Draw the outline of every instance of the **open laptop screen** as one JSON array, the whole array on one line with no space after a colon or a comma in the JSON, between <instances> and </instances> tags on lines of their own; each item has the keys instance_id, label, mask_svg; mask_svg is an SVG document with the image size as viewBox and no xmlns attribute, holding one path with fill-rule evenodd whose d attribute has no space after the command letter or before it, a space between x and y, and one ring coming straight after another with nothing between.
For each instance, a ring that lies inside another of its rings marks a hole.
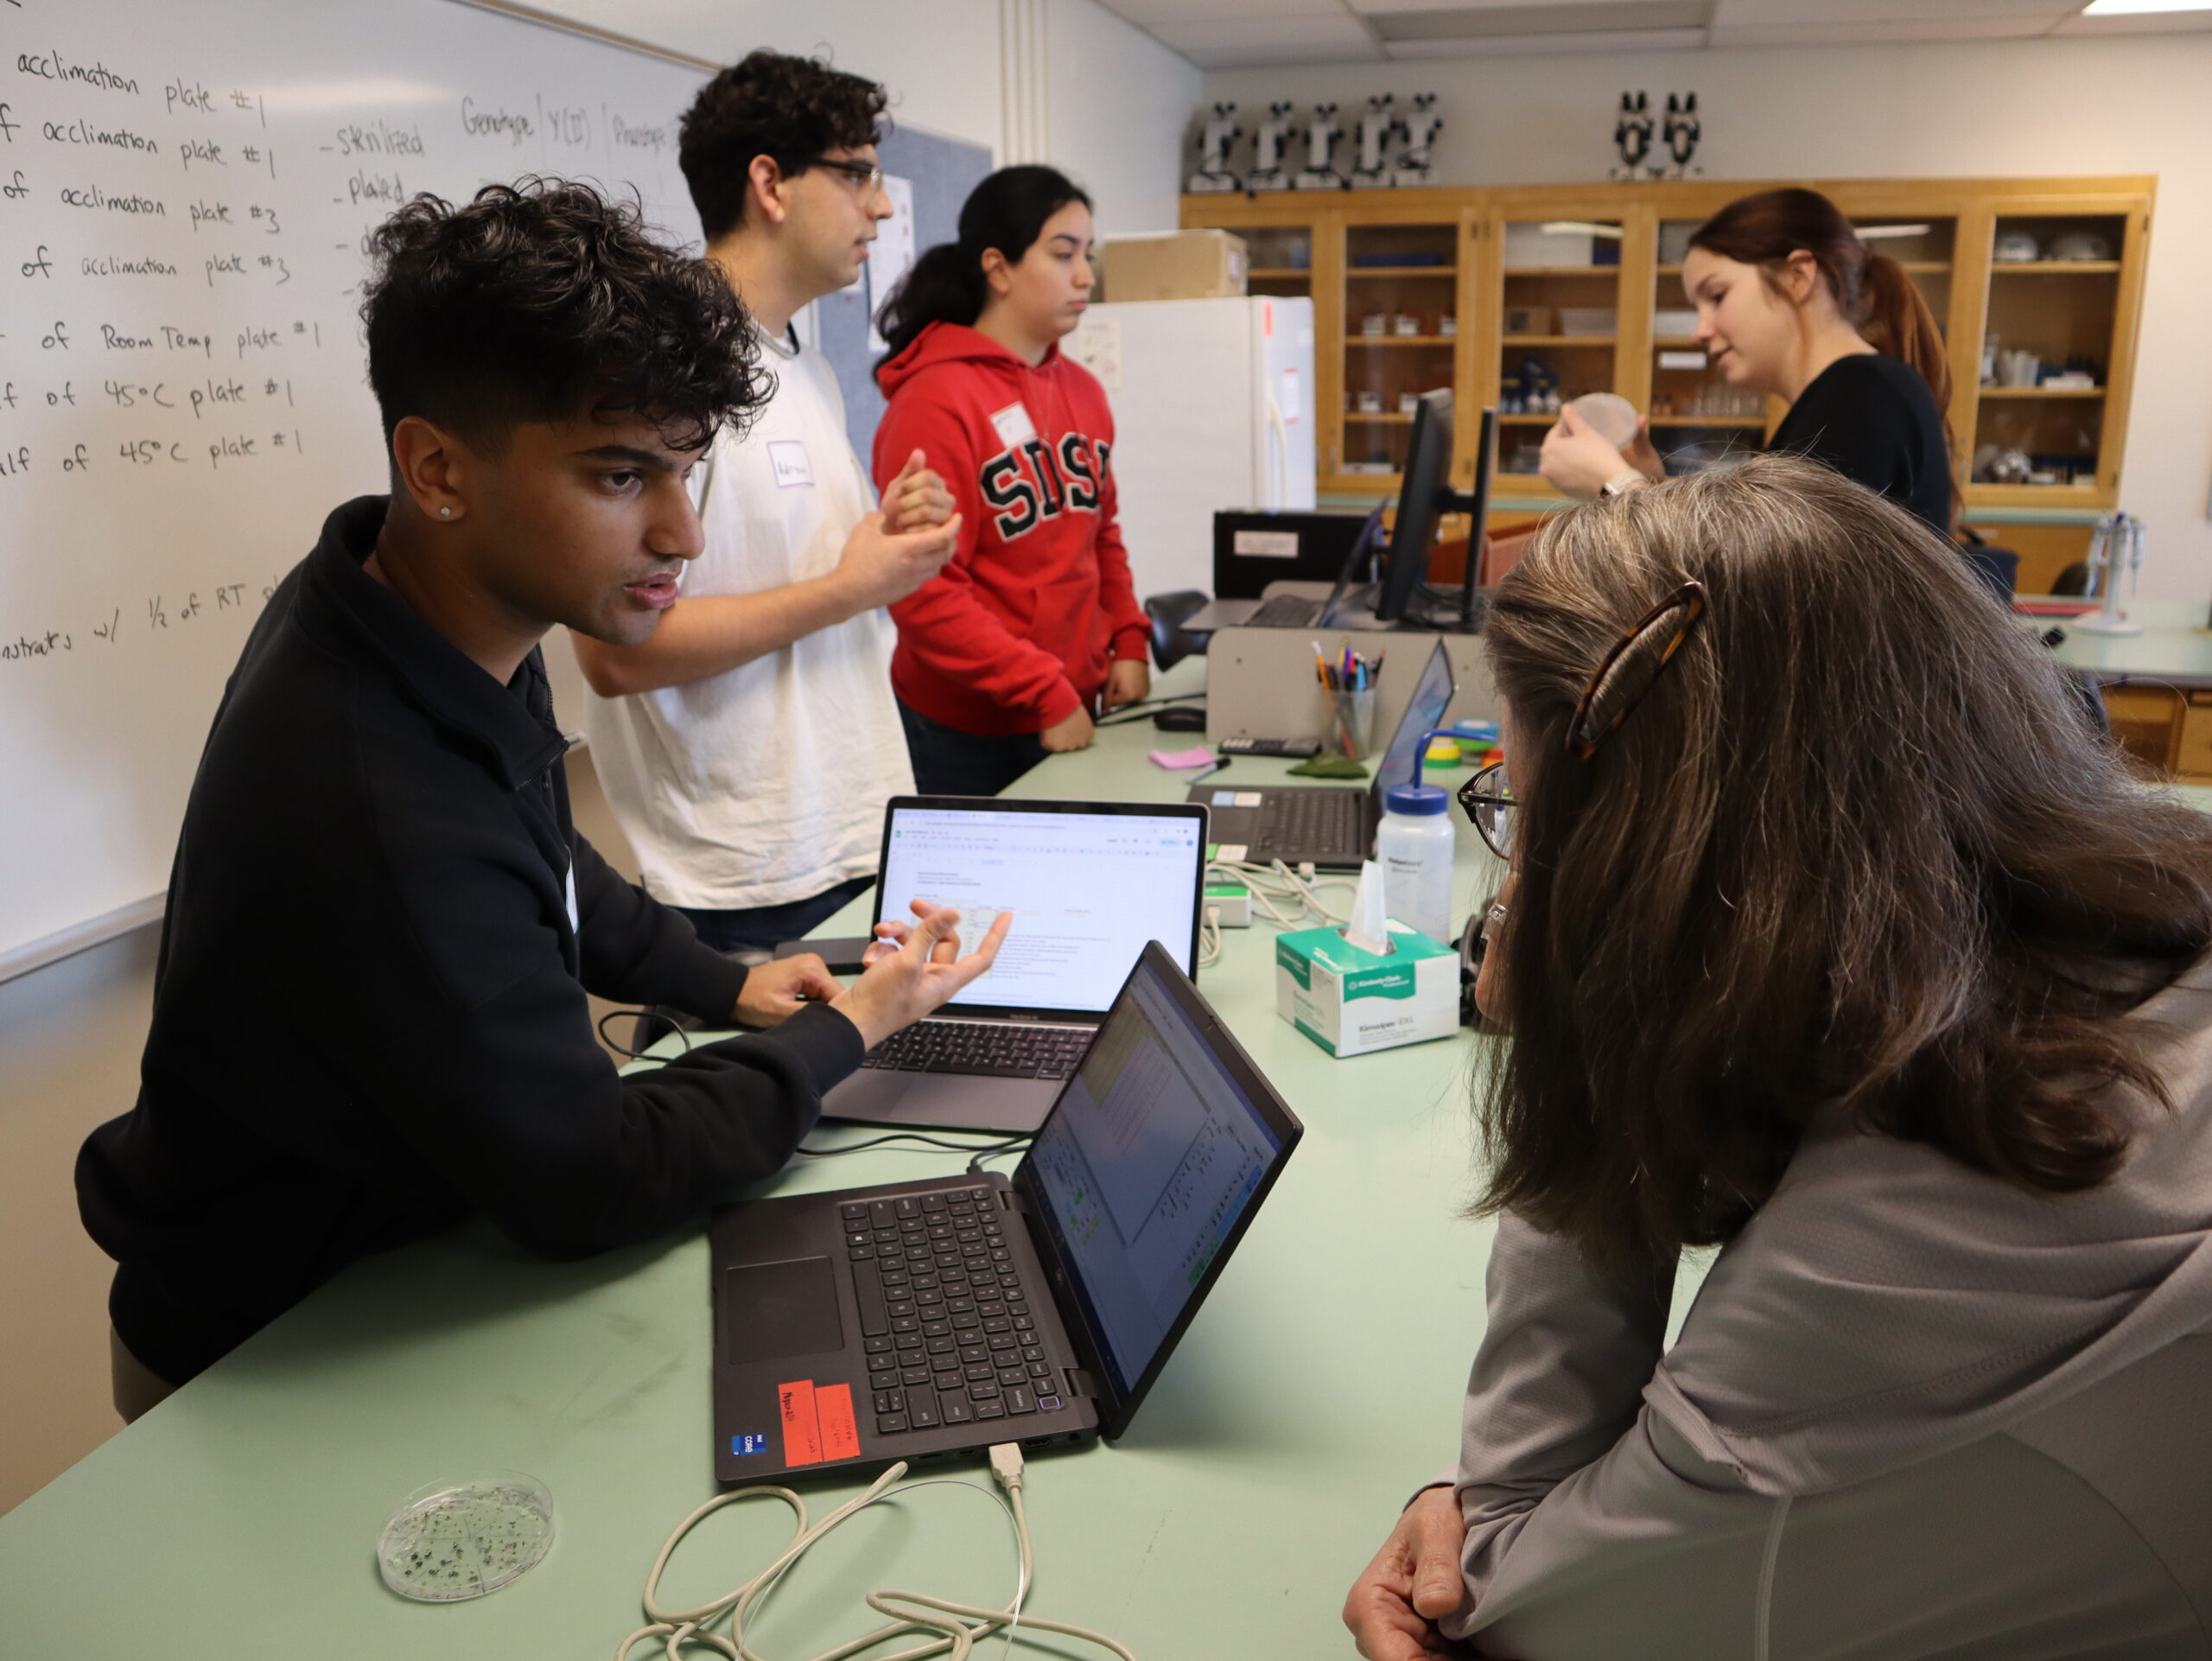
<instances>
[{"instance_id":1,"label":"open laptop screen","mask_svg":"<svg viewBox=\"0 0 2212 1661\"><path fill-rule=\"evenodd\" d=\"M1102 1014L1108 1009L1147 941L1160 941L1192 973L1202 859L1203 815L1186 806L1137 811L914 805L894 800L890 810L878 900L880 918L906 919L914 897L961 907L963 950L978 940L1001 910L1016 913L992 971L951 999L951 1007L1039 1009Z\"/></svg>"},{"instance_id":2,"label":"open laptop screen","mask_svg":"<svg viewBox=\"0 0 2212 1661\"><path fill-rule=\"evenodd\" d=\"M1372 788L1378 793L1392 786L1421 782L1414 771L1422 735L1440 726L1456 690L1448 653L1441 640L1436 642L1390 741L1384 760L1376 773Z\"/></svg>"},{"instance_id":3,"label":"open laptop screen","mask_svg":"<svg viewBox=\"0 0 2212 1661\"><path fill-rule=\"evenodd\" d=\"M1208 1015L1205 1028L1152 956L1146 958L1039 1133L1016 1181L1033 1184L1116 1397L1129 1397L1198 1301L1297 1134L1297 1124ZM1242 1080L1224 1055L1226 1048L1249 1072Z\"/></svg>"}]
</instances>

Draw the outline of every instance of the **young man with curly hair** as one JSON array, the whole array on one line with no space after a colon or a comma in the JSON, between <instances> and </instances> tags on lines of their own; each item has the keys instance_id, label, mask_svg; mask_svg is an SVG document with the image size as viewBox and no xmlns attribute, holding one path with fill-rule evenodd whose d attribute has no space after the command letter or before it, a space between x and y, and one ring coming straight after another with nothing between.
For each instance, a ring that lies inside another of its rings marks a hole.
<instances>
[{"instance_id":1,"label":"young man with curly hair","mask_svg":"<svg viewBox=\"0 0 2212 1661\"><path fill-rule=\"evenodd\" d=\"M952 499L918 450L906 457L877 512L868 475L848 440L843 404L830 366L791 328L795 313L856 279L880 222L891 213L875 153L887 95L879 85L810 60L760 50L714 78L683 118L679 157L708 239L705 255L728 276L750 315L774 391L744 433L725 433L703 468L707 547L657 632L636 646L580 638L576 653L592 691L586 720L596 772L654 895L686 911L703 939L728 950L766 950L803 935L867 888L876 869L885 801L914 787L888 670L896 635L884 609L936 576L957 544Z\"/></svg>"},{"instance_id":2,"label":"young man with curly hair","mask_svg":"<svg viewBox=\"0 0 2212 1661\"><path fill-rule=\"evenodd\" d=\"M616 643L650 637L703 540L685 477L715 432L765 396L745 314L717 273L651 240L634 212L573 184L487 188L465 207L422 196L378 229L363 313L393 489L340 506L259 619L226 691L195 779L174 865L137 1105L91 1136L76 1172L85 1224L119 1266L111 1297L118 1410L132 1418L355 1259L478 1217L544 1256L578 1257L678 1226L734 1187L777 1170L864 1050L986 968L995 942L957 964L939 913L848 990L809 957L747 970L697 941L683 919L614 875L573 827L538 640L552 624ZM625 1079L593 1041L585 995L665 1002L702 1019L775 1028L696 1049L658 1072Z\"/></svg>"}]
</instances>

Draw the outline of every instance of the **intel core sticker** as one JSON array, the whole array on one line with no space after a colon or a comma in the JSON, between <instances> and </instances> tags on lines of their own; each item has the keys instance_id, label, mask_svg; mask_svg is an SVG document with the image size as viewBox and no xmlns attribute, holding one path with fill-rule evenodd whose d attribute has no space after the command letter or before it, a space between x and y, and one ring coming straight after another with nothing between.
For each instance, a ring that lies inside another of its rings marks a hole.
<instances>
[{"instance_id":1,"label":"intel core sticker","mask_svg":"<svg viewBox=\"0 0 2212 1661\"><path fill-rule=\"evenodd\" d=\"M769 1452L770 1438L766 1433L734 1435L732 1439L732 1454L737 1456L743 1456Z\"/></svg>"}]
</instances>

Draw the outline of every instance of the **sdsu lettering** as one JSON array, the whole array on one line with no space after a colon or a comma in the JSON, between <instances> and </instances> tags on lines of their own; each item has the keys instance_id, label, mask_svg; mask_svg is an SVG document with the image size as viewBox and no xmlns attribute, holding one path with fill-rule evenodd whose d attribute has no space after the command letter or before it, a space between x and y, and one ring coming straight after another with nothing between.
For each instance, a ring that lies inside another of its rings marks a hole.
<instances>
[{"instance_id":1,"label":"sdsu lettering","mask_svg":"<svg viewBox=\"0 0 2212 1661\"><path fill-rule=\"evenodd\" d=\"M1102 500L1100 480L1104 477L1110 445L1073 431L1062 436L1056 449L1035 437L985 463L979 481L985 503L998 511L993 525L1001 540L1011 542L1067 512L1097 512Z\"/></svg>"},{"instance_id":2,"label":"sdsu lettering","mask_svg":"<svg viewBox=\"0 0 2212 1661\"><path fill-rule=\"evenodd\" d=\"M1035 735L1097 699L1116 660L1141 659L1148 640L1116 521L1116 489L1109 468L1113 414L1095 377L1053 348L1033 366L971 328L933 323L878 373L888 404L875 437L874 472L880 489L918 449L944 475L963 515L962 546L939 576L890 608L899 635L891 669L894 693L918 714L971 735Z\"/></svg>"},{"instance_id":3,"label":"sdsu lettering","mask_svg":"<svg viewBox=\"0 0 2212 1661\"><path fill-rule=\"evenodd\" d=\"M1028 533L1039 521L1038 493L1023 474L1018 455L1009 452L992 459L982 469L980 484L985 502L1001 511L993 521L1000 538L1011 541Z\"/></svg>"}]
</instances>

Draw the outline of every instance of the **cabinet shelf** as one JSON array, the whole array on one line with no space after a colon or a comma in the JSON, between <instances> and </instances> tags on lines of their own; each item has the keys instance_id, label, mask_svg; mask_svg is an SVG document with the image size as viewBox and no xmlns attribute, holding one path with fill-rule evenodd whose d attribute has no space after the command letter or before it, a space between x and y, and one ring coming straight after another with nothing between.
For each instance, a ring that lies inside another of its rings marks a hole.
<instances>
[{"instance_id":1,"label":"cabinet shelf","mask_svg":"<svg viewBox=\"0 0 2212 1661\"><path fill-rule=\"evenodd\" d=\"M1409 415L1390 412L1346 412L1344 418L1348 423L1375 424L1411 424L1414 417Z\"/></svg>"},{"instance_id":2,"label":"cabinet shelf","mask_svg":"<svg viewBox=\"0 0 2212 1661\"><path fill-rule=\"evenodd\" d=\"M2070 387L1991 385L1979 388L1979 396L1984 399L2096 399L2103 398L2107 389L2103 387L2075 388Z\"/></svg>"},{"instance_id":3,"label":"cabinet shelf","mask_svg":"<svg viewBox=\"0 0 2212 1661\"><path fill-rule=\"evenodd\" d=\"M1949 273L1953 268L1951 261L1909 260L1897 262L1905 271L1913 275L1938 275ZM1655 268L1659 275L1680 277L1684 267L1678 264L1661 264ZM2118 265L2116 262L2110 264L2109 269L2117 270ZM2003 270L2011 268L2000 265L1993 269ZM2086 265L2075 269L2088 269Z\"/></svg>"},{"instance_id":4,"label":"cabinet shelf","mask_svg":"<svg viewBox=\"0 0 2212 1661\"><path fill-rule=\"evenodd\" d=\"M1504 277L1580 277L1602 275L1618 277L1621 268L1617 265L1555 265L1514 267L1505 267L1503 271Z\"/></svg>"},{"instance_id":5,"label":"cabinet shelf","mask_svg":"<svg viewBox=\"0 0 2212 1661\"><path fill-rule=\"evenodd\" d=\"M1991 268L1993 275L2087 275L2117 274L2121 269L2121 262L2115 260L2093 261L2038 260L2035 261L1993 262Z\"/></svg>"},{"instance_id":6,"label":"cabinet shelf","mask_svg":"<svg viewBox=\"0 0 2212 1661\"><path fill-rule=\"evenodd\" d=\"M1310 268L1267 268L1253 267L1248 269L1248 279L1269 281L1296 280L1310 280L1313 274Z\"/></svg>"},{"instance_id":7,"label":"cabinet shelf","mask_svg":"<svg viewBox=\"0 0 2212 1661\"><path fill-rule=\"evenodd\" d=\"M1649 417L1650 427L1754 429L1764 429L1767 419L1763 416L1701 416L1675 414L1663 414Z\"/></svg>"},{"instance_id":8,"label":"cabinet shelf","mask_svg":"<svg viewBox=\"0 0 2212 1661\"><path fill-rule=\"evenodd\" d=\"M1408 266L1348 266L1345 274L1348 279L1426 277L1455 277L1459 268L1450 265L1412 265Z\"/></svg>"},{"instance_id":9,"label":"cabinet shelf","mask_svg":"<svg viewBox=\"0 0 2212 1661\"><path fill-rule=\"evenodd\" d=\"M1509 334L1502 337L1502 345L1507 347L1534 346L1611 347L1618 342L1617 335Z\"/></svg>"},{"instance_id":10,"label":"cabinet shelf","mask_svg":"<svg viewBox=\"0 0 2212 1661\"><path fill-rule=\"evenodd\" d=\"M1439 335L1410 336L1351 334L1345 337L1346 347L1450 347L1457 344L1458 336Z\"/></svg>"}]
</instances>

